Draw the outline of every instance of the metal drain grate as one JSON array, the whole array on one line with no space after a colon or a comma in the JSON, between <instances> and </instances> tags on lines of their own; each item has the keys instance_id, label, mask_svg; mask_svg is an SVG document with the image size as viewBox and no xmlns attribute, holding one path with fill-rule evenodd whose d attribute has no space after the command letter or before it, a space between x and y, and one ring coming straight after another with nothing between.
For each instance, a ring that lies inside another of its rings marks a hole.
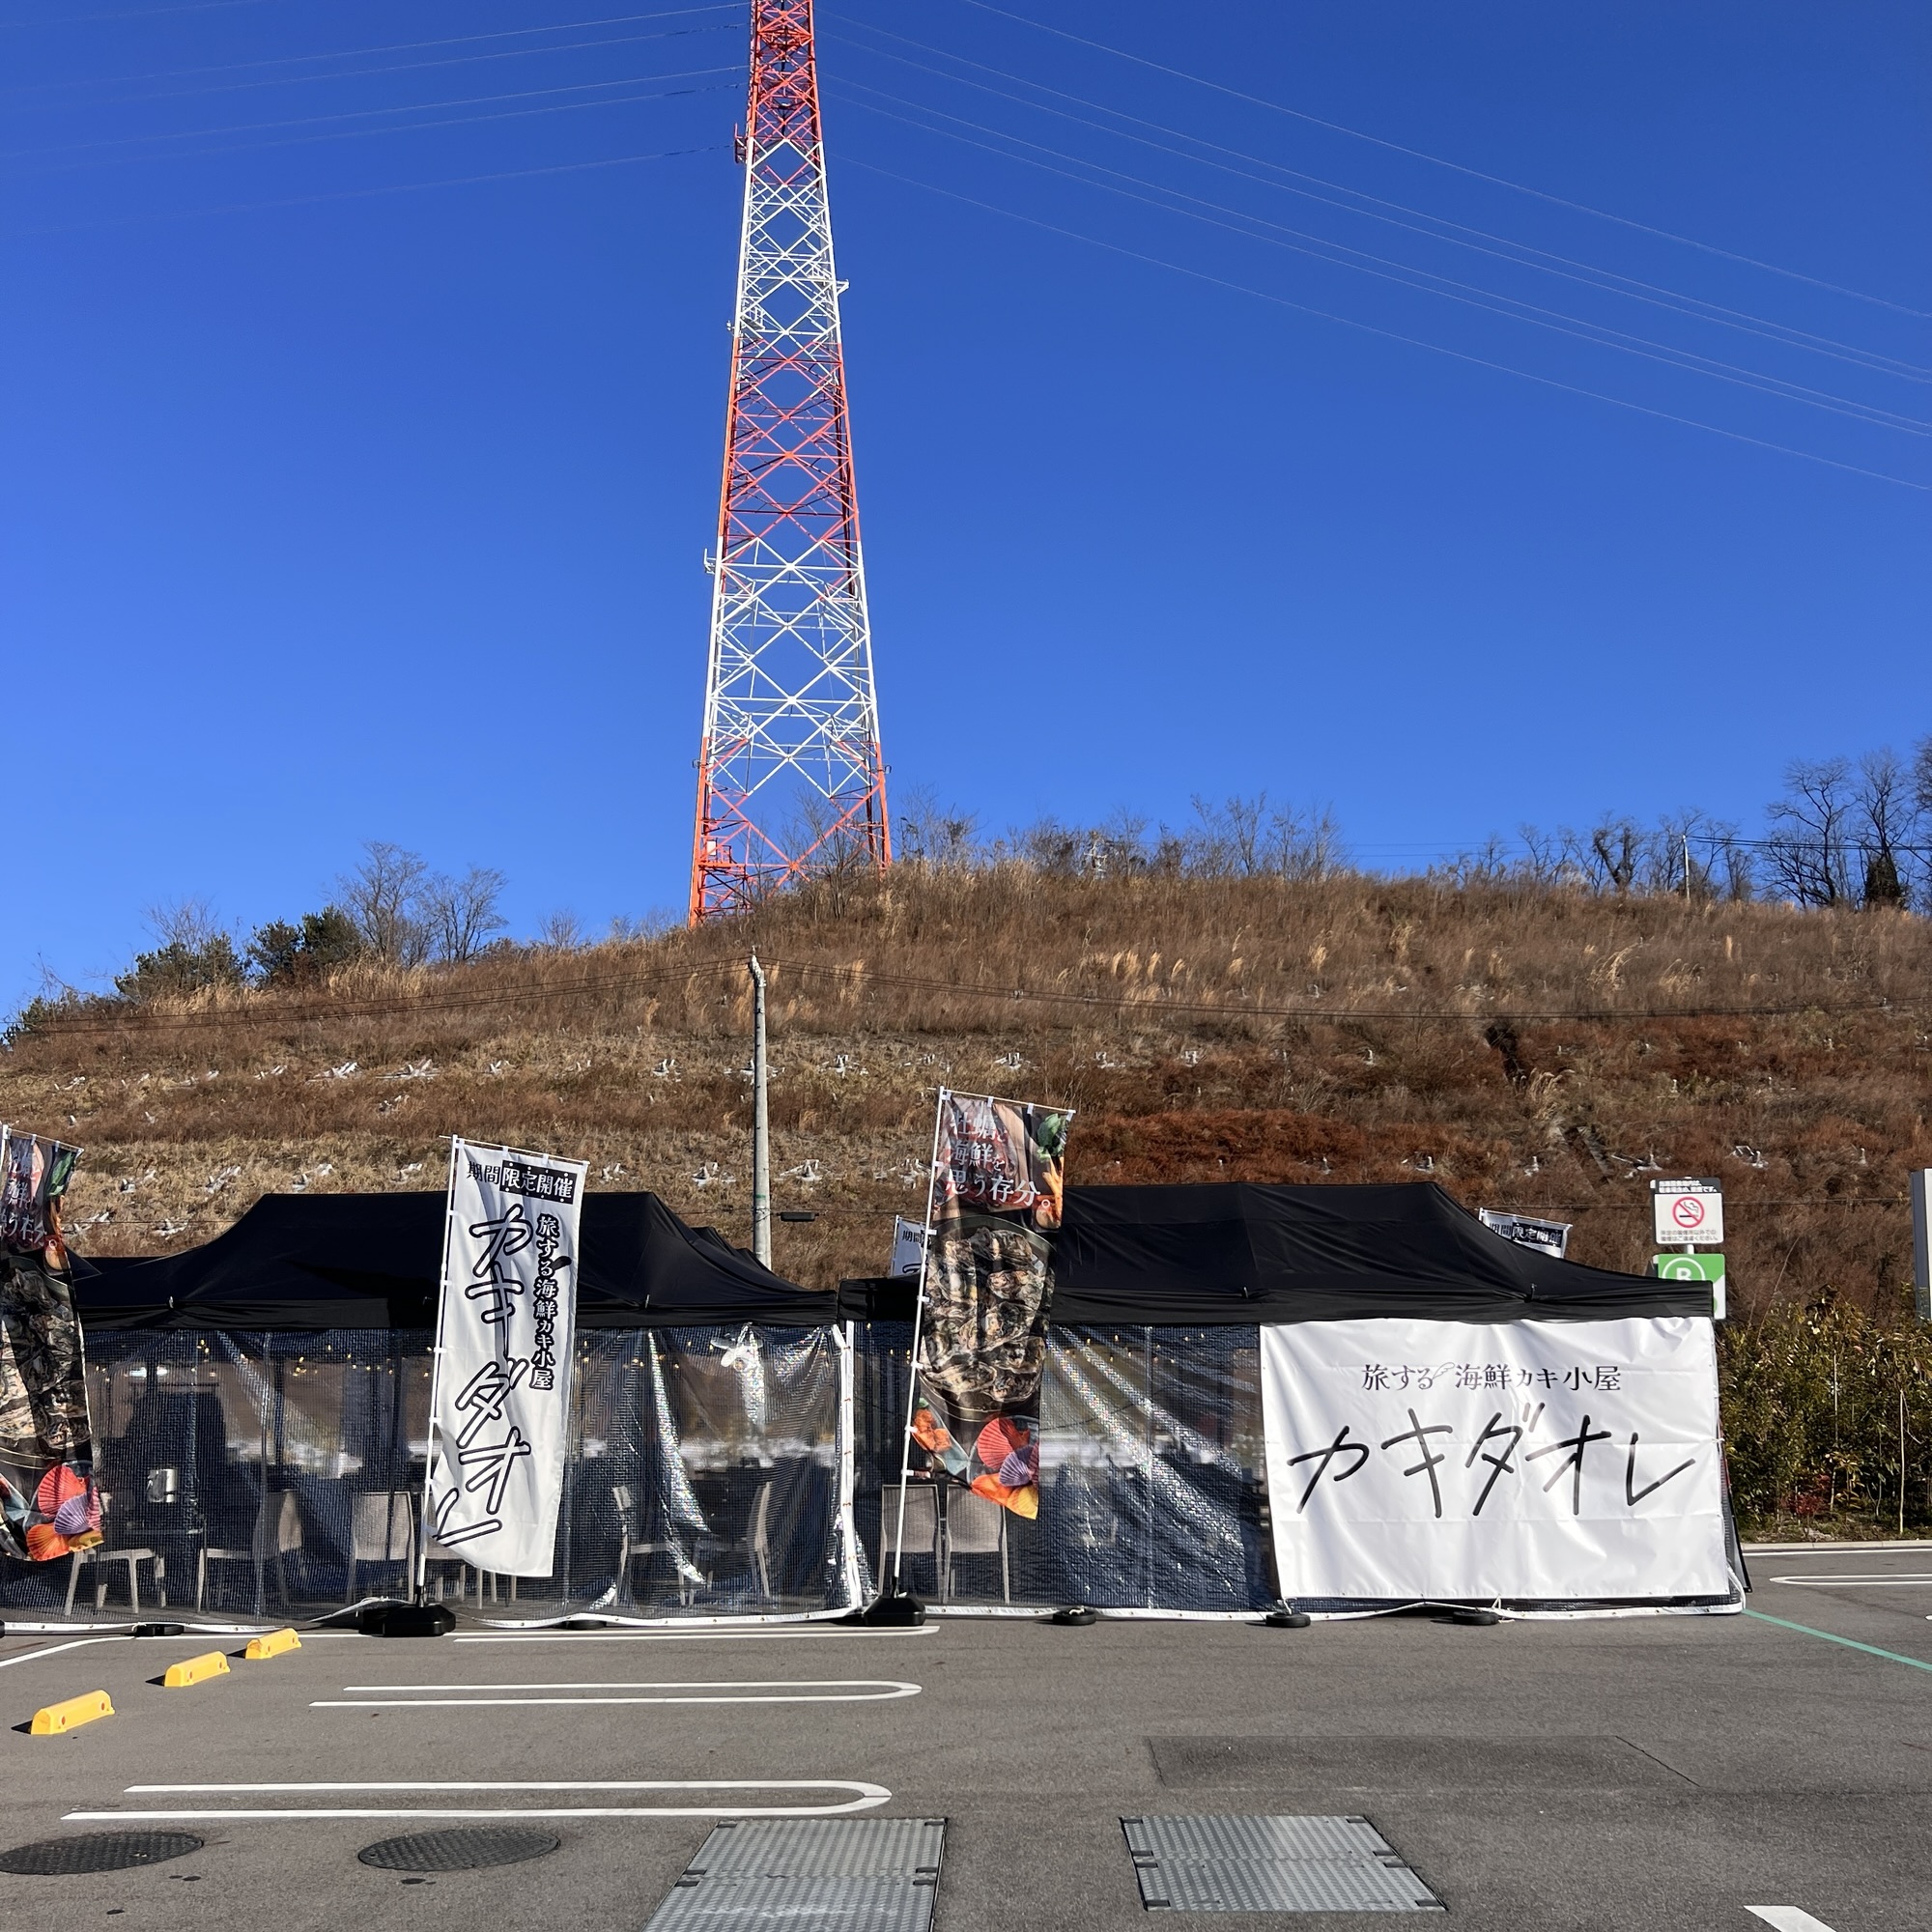
<instances>
[{"instance_id":1,"label":"metal drain grate","mask_svg":"<svg viewBox=\"0 0 1932 1932\"><path fill-rule=\"evenodd\" d=\"M15 1875L67 1876L141 1867L178 1858L201 1849L205 1841L192 1833L174 1832L95 1833L34 1842L0 1852L0 1871Z\"/></svg>"},{"instance_id":2,"label":"metal drain grate","mask_svg":"<svg viewBox=\"0 0 1932 1932\"><path fill-rule=\"evenodd\" d=\"M1165 1816L1122 1819L1147 1909L1302 1912L1442 1910L1440 1902L1363 1817L1224 1816Z\"/></svg>"},{"instance_id":3,"label":"metal drain grate","mask_svg":"<svg viewBox=\"0 0 1932 1932\"><path fill-rule=\"evenodd\" d=\"M781 1924L790 1932L929 1932L944 1846L944 1820L867 1819L799 1820L740 1820L719 1825L648 1923L645 1932L744 1932Z\"/></svg>"},{"instance_id":4,"label":"metal drain grate","mask_svg":"<svg viewBox=\"0 0 1932 1932\"><path fill-rule=\"evenodd\" d=\"M529 1861L555 1851L561 1842L554 1833L519 1828L469 1828L434 1831L389 1838L367 1846L357 1854L360 1862L382 1870L443 1873L487 1868Z\"/></svg>"}]
</instances>

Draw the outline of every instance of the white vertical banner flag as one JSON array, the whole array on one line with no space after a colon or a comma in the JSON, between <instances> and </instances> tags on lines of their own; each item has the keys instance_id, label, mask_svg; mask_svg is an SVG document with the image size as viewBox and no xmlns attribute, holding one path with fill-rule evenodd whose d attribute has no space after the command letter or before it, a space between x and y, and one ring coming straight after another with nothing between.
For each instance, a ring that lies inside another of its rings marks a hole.
<instances>
[{"instance_id":1,"label":"white vertical banner flag","mask_svg":"<svg viewBox=\"0 0 1932 1932\"><path fill-rule=\"evenodd\" d=\"M1281 1594L1288 1599L1569 1601L1727 1596L1730 1587L1723 1534L1714 1327L1707 1318L1670 1318L1487 1324L1376 1319L1264 1325L1260 1329L1269 1507Z\"/></svg>"},{"instance_id":2,"label":"white vertical banner flag","mask_svg":"<svg viewBox=\"0 0 1932 1932\"><path fill-rule=\"evenodd\" d=\"M567 1445L581 1206L587 1164L457 1140L453 1143L439 1321L426 1511L429 1537L481 1570L531 1578L551 1576Z\"/></svg>"}]
</instances>

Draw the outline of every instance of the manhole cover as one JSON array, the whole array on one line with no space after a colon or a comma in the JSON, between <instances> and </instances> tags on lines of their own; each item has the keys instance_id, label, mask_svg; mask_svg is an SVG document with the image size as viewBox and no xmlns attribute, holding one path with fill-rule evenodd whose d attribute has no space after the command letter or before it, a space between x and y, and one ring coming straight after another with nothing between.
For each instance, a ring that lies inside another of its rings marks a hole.
<instances>
[{"instance_id":1,"label":"manhole cover","mask_svg":"<svg viewBox=\"0 0 1932 1932\"><path fill-rule=\"evenodd\" d=\"M378 1869L412 1872L449 1872L491 1867L532 1860L557 1850L560 1840L554 1834L529 1829L447 1829L395 1837L367 1846L357 1854L360 1861Z\"/></svg>"},{"instance_id":2,"label":"manhole cover","mask_svg":"<svg viewBox=\"0 0 1932 1932\"><path fill-rule=\"evenodd\" d=\"M1363 1817L1196 1815L1147 1817L1122 1820L1146 1908L1202 1912L1273 1912L1440 1911L1441 1903Z\"/></svg>"},{"instance_id":3,"label":"manhole cover","mask_svg":"<svg viewBox=\"0 0 1932 1932\"><path fill-rule=\"evenodd\" d=\"M144 1866L181 1857L201 1849L205 1840L188 1833L96 1833L35 1842L0 1852L0 1871L16 1875L67 1876Z\"/></svg>"}]
</instances>

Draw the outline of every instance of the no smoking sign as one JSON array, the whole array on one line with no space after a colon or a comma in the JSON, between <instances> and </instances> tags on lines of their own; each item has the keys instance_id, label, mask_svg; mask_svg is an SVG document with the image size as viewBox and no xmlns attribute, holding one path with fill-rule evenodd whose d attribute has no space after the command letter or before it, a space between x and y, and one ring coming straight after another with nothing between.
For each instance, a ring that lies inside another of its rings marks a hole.
<instances>
[{"instance_id":1,"label":"no smoking sign","mask_svg":"<svg viewBox=\"0 0 1932 1932\"><path fill-rule=\"evenodd\" d=\"M1652 1181L1655 1240L1660 1244L1717 1244L1724 1240L1721 1186L1717 1180L1688 1179Z\"/></svg>"}]
</instances>

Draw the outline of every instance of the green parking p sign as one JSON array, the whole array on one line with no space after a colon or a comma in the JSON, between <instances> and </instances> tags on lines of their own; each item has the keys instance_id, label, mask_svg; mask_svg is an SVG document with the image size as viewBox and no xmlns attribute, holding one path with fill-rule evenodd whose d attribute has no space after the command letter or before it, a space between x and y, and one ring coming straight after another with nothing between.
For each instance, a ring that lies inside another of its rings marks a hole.
<instances>
[{"instance_id":1,"label":"green parking p sign","mask_svg":"<svg viewBox=\"0 0 1932 1932\"><path fill-rule=\"evenodd\" d=\"M1721 1253L1657 1253L1652 1260L1652 1276L1668 1280L1708 1282L1712 1285L1715 1318L1723 1320L1725 1309L1726 1268L1725 1258Z\"/></svg>"}]
</instances>

